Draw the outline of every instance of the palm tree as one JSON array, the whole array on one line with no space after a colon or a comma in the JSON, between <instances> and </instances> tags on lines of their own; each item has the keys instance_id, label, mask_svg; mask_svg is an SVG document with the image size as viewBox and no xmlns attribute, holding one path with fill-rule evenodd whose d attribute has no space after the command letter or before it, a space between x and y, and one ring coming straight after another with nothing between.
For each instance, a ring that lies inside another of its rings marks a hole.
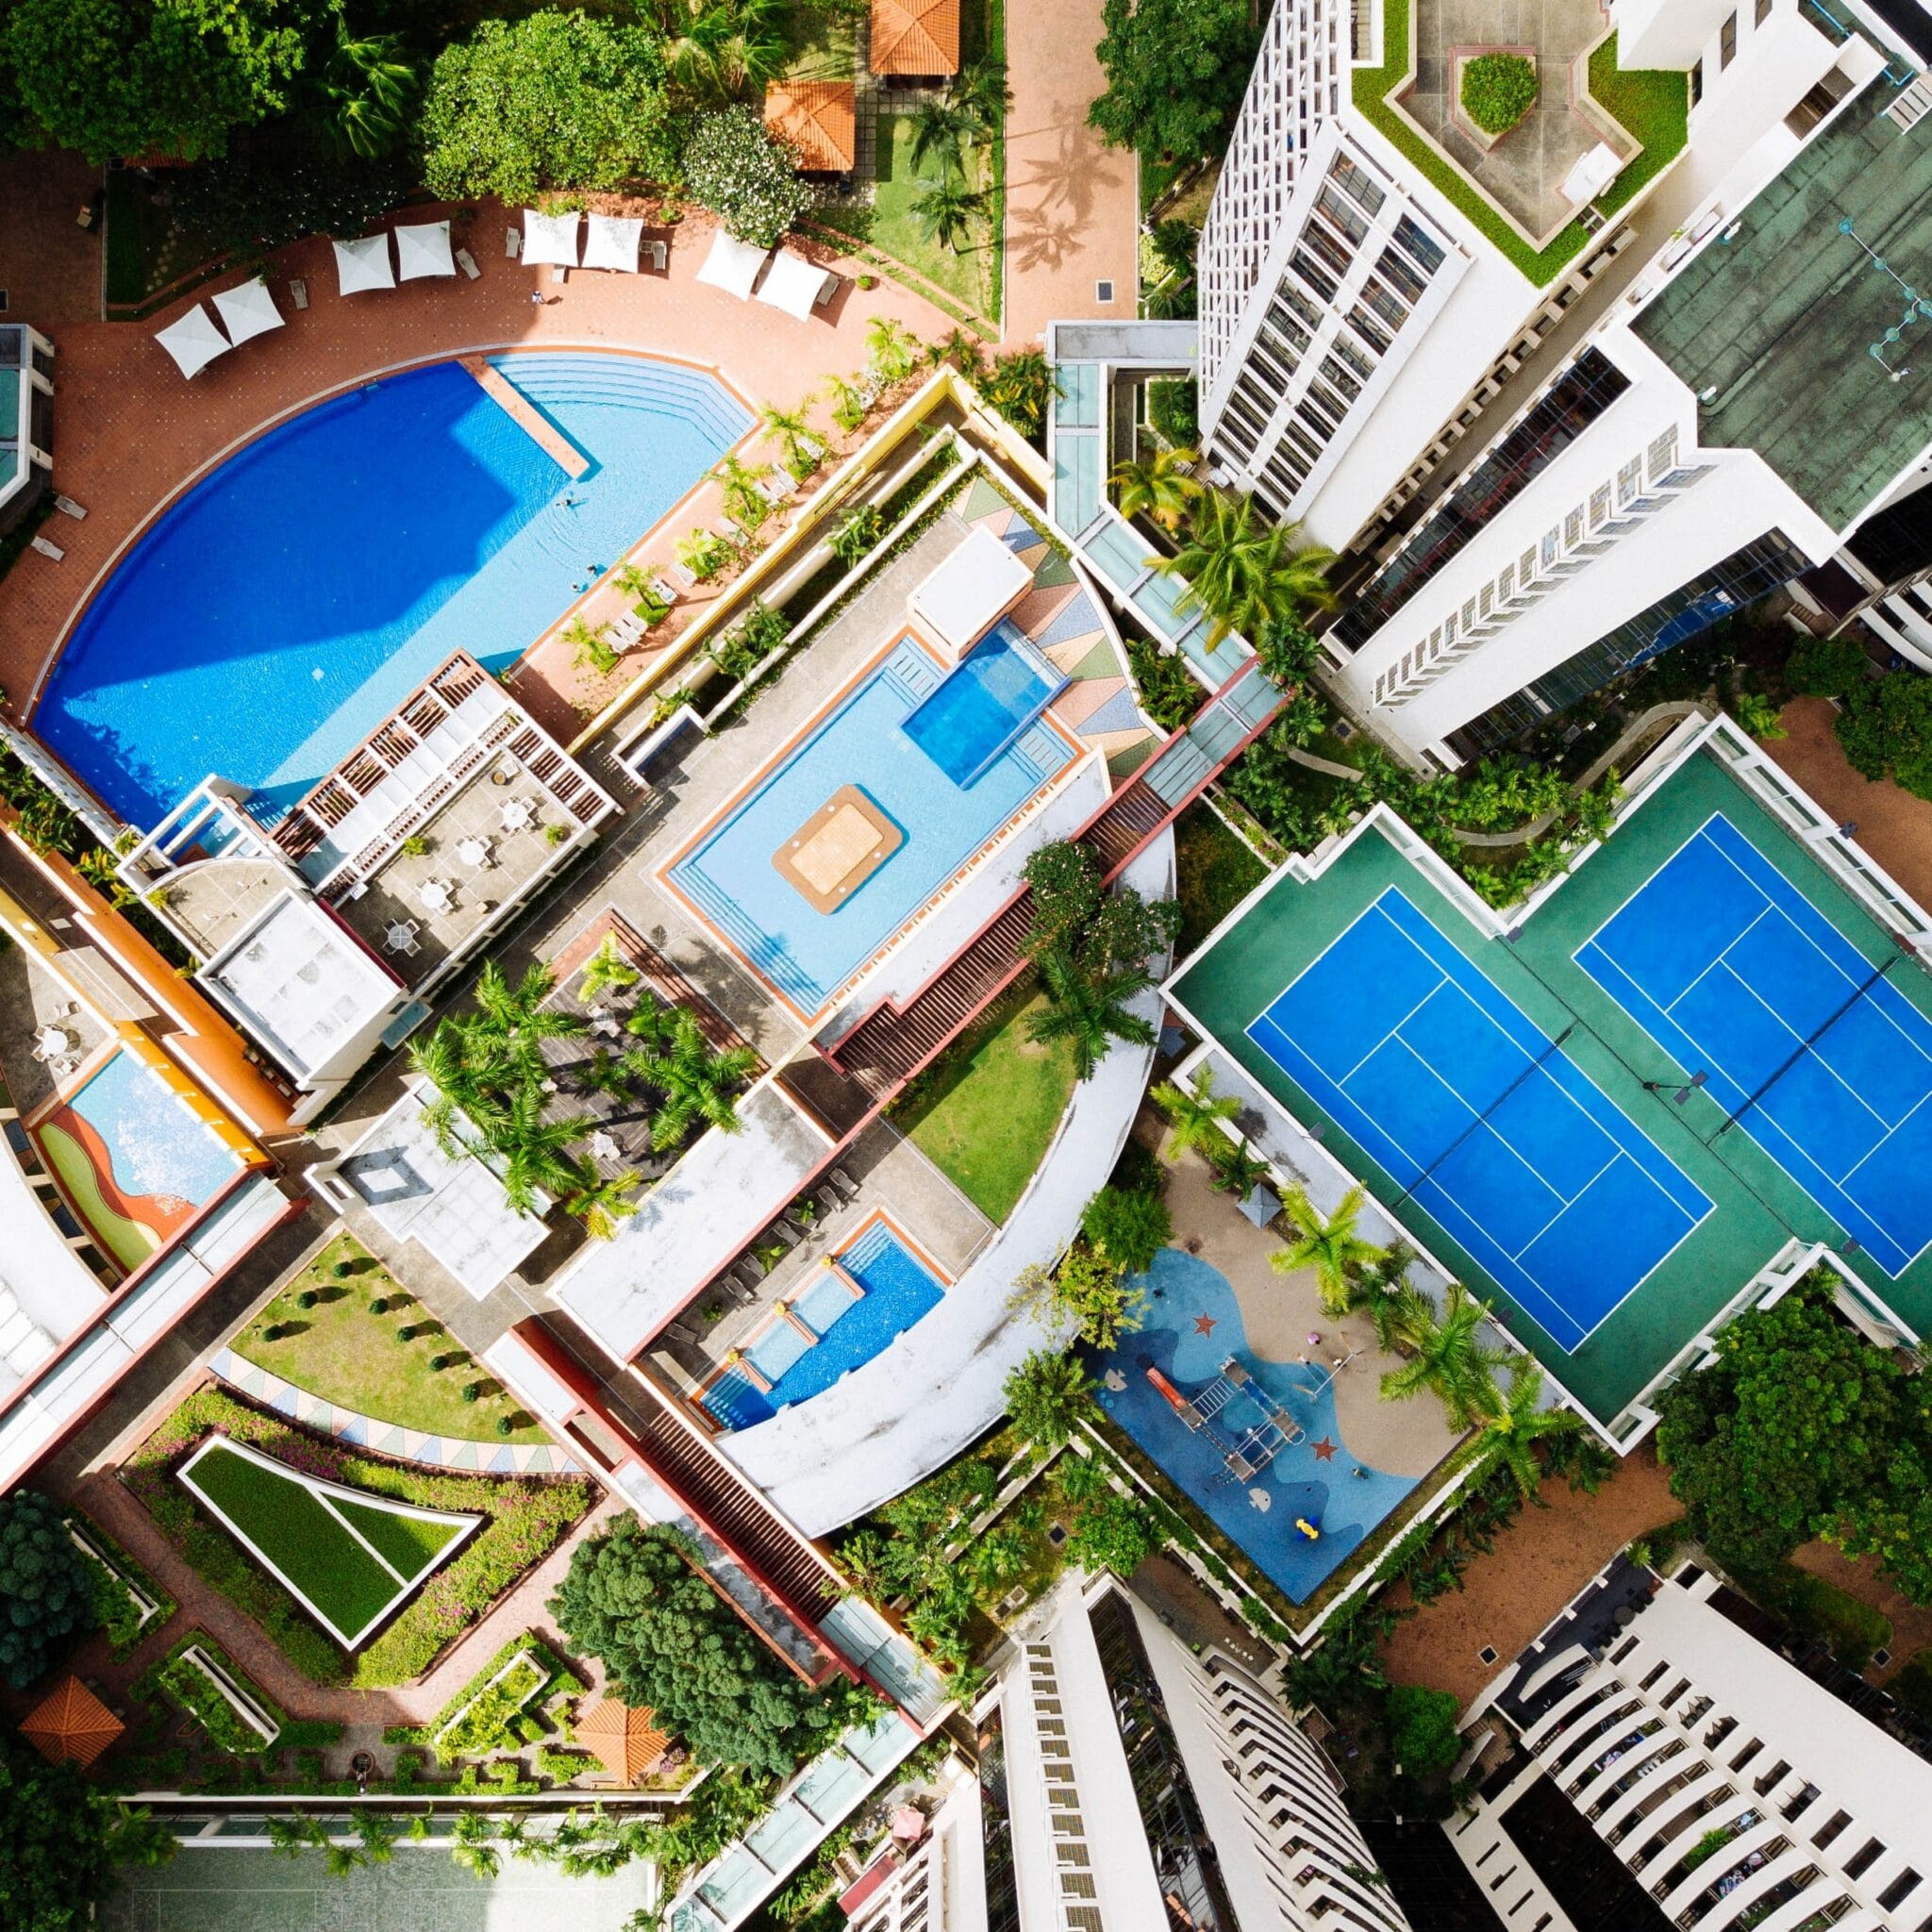
<instances>
[{"instance_id":1,"label":"palm tree","mask_svg":"<svg viewBox=\"0 0 1932 1932\"><path fill-rule=\"evenodd\" d=\"M1534 1444L1540 1441L1573 1435L1582 1426L1582 1418L1567 1407L1542 1407L1543 1371L1534 1357L1520 1355L1512 1359L1507 1390L1489 1389L1487 1401L1478 1405L1474 1419L1488 1461L1507 1471L1524 1499L1534 1500L1543 1471Z\"/></svg>"},{"instance_id":2,"label":"palm tree","mask_svg":"<svg viewBox=\"0 0 1932 1932\"><path fill-rule=\"evenodd\" d=\"M606 675L615 670L620 660L620 653L608 642L608 625L604 624L591 625L581 615L572 619L559 635L561 641L572 648L574 665Z\"/></svg>"},{"instance_id":3,"label":"palm tree","mask_svg":"<svg viewBox=\"0 0 1932 1932\"><path fill-rule=\"evenodd\" d=\"M960 168L963 144L976 130L976 121L948 99L928 97L920 104L911 116L910 162L915 170L924 169L928 161L937 160L941 174L946 175Z\"/></svg>"},{"instance_id":4,"label":"palm tree","mask_svg":"<svg viewBox=\"0 0 1932 1932\"><path fill-rule=\"evenodd\" d=\"M746 532L756 531L770 515L773 507L757 486L772 474L770 464L747 464L734 453L728 453L708 475L722 486L724 508Z\"/></svg>"},{"instance_id":5,"label":"palm tree","mask_svg":"<svg viewBox=\"0 0 1932 1932\"><path fill-rule=\"evenodd\" d=\"M1244 1201L1256 1188L1266 1185L1272 1176L1268 1163L1243 1143L1230 1143L1217 1157L1210 1157L1213 1173L1210 1184L1215 1190L1231 1194L1238 1202Z\"/></svg>"},{"instance_id":6,"label":"palm tree","mask_svg":"<svg viewBox=\"0 0 1932 1932\"><path fill-rule=\"evenodd\" d=\"M1131 1009L1131 1002L1158 982L1141 968L1119 968L1091 975L1066 956L1055 952L1041 959L1040 974L1048 1000L1047 1008L1028 1024L1028 1037L1037 1044L1051 1044L1063 1041L1071 1045L1077 1080L1091 1079L1113 1040L1151 1046L1157 1038L1153 1024Z\"/></svg>"},{"instance_id":7,"label":"palm tree","mask_svg":"<svg viewBox=\"0 0 1932 1932\"><path fill-rule=\"evenodd\" d=\"M623 992L636 986L641 977L638 969L631 965L620 948L616 933L608 933L583 969L578 995L586 1002L594 1001L607 991Z\"/></svg>"},{"instance_id":8,"label":"palm tree","mask_svg":"<svg viewBox=\"0 0 1932 1932\"><path fill-rule=\"evenodd\" d=\"M631 1171L606 1177L589 1156L583 1156L571 1163L572 1181L563 1189L560 1201L566 1211L583 1221L587 1231L594 1240L613 1240L622 1222L637 1214L640 1205L629 1197L641 1183L641 1176Z\"/></svg>"},{"instance_id":9,"label":"palm tree","mask_svg":"<svg viewBox=\"0 0 1932 1932\"><path fill-rule=\"evenodd\" d=\"M710 1046L692 1014L680 1009L674 1020L668 1044L632 1049L623 1058L627 1074L664 1095L664 1104L653 1121L653 1147L663 1152L683 1140L698 1120L727 1134L741 1130L731 1091L749 1079L759 1064L756 1050L747 1045L715 1052Z\"/></svg>"},{"instance_id":10,"label":"palm tree","mask_svg":"<svg viewBox=\"0 0 1932 1932\"><path fill-rule=\"evenodd\" d=\"M1178 608L1204 608L1212 619L1209 642L1218 643L1233 630L1257 636L1267 621L1333 605L1325 575L1334 553L1314 546L1298 552L1291 548L1297 525L1274 525L1254 509L1251 498L1208 491L1195 506L1190 530L1174 558L1149 558L1153 569L1187 580Z\"/></svg>"},{"instance_id":11,"label":"palm tree","mask_svg":"<svg viewBox=\"0 0 1932 1932\"><path fill-rule=\"evenodd\" d=\"M1016 1433L1039 1450L1050 1450L1065 1442L1080 1421L1091 1410L1094 1386L1075 1355L1036 1348L1008 1374L1004 1387L1005 1403Z\"/></svg>"},{"instance_id":12,"label":"palm tree","mask_svg":"<svg viewBox=\"0 0 1932 1932\"><path fill-rule=\"evenodd\" d=\"M1295 1232L1289 1245L1270 1255L1271 1267L1283 1274L1309 1268L1315 1273L1322 1307L1330 1317L1341 1317L1356 1304L1360 1272L1379 1257L1383 1250L1356 1232L1356 1225L1366 1198L1366 1189L1358 1184L1348 1191L1333 1215L1324 1219L1301 1188L1291 1189L1282 1208Z\"/></svg>"},{"instance_id":13,"label":"palm tree","mask_svg":"<svg viewBox=\"0 0 1932 1932\"><path fill-rule=\"evenodd\" d=\"M1502 1358L1480 1343L1479 1333L1490 1308L1459 1282L1451 1282L1440 1319L1426 1321L1405 1340L1415 1351L1414 1358L1383 1375L1379 1388L1384 1400L1405 1399L1425 1388L1433 1391L1443 1403L1452 1428L1470 1428L1486 1407L1494 1406L1496 1399L1492 1370Z\"/></svg>"},{"instance_id":14,"label":"palm tree","mask_svg":"<svg viewBox=\"0 0 1932 1932\"><path fill-rule=\"evenodd\" d=\"M1188 508L1205 493L1205 487L1191 471L1199 460L1199 452L1192 448L1158 450L1147 464L1126 458L1115 466L1109 477L1122 515L1128 518L1144 513L1169 533L1177 529Z\"/></svg>"},{"instance_id":15,"label":"palm tree","mask_svg":"<svg viewBox=\"0 0 1932 1932\"><path fill-rule=\"evenodd\" d=\"M635 563L627 560L613 567L608 579L624 595L637 604L648 607L661 607L662 599L653 581L653 574Z\"/></svg>"},{"instance_id":16,"label":"palm tree","mask_svg":"<svg viewBox=\"0 0 1932 1932\"><path fill-rule=\"evenodd\" d=\"M937 178L922 177L915 183L918 191L909 204L909 210L928 240L957 255L972 235L972 217L980 205L981 197L951 173Z\"/></svg>"},{"instance_id":17,"label":"palm tree","mask_svg":"<svg viewBox=\"0 0 1932 1932\"><path fill-rule=\"evenodd\" d=\"M683 87L712 101L724 102L751 88L762 87L782 73L787 59L782 0L660 0L655 10L667 67Z\"/></svg>"},{"instance_id":18,"label":"palm tree","mask_svg":"<svg viewBox=\"0 0 1932 1932\"><path fill-rule=\"evenodd\" d=\"M1198 1150L1212 1161L1215 1150L1225 1142L1220 1124L1236 1119L1241 1107L1237 1096L1213 1093L1211 1069L1205 1063L1198 1069L1191 1091L1167 1081L1154 1088L1151 1097L1169 1122L1168 1158L1174 1160L1189 1150Z\"/></svg>"},{"instance_id":19,"label":"palm tree","mask_svg":"<svg viewBox=\"0 0 1932 1932\"><path fill-rule=\"evenodd\" d=\"M419 86L416 68L401 57L402 42L393 33L355 37L338 16L335 47L322 72L321 87L325 104L325 127L338 151L368 159L393 149L402 136L409 101Z\"/></svg>"},{"instance_id":20,"label":"palm tree","mask_svg":"<svg viewBox=\"0 0 1932 1932\"><path fill-rule=\"evenodd\" d=\"M997 131L1012 101L1004 62L987 54L962 67L948 91L948 105L967 122L974 138L988 138Z\"/></svg>"},{"instance_id":21,"label":"palm tree","mask_svg":"<svg viewBox=\"0 0 1932 1932\"><path fill-rule=\"evenodd\" d=\"M482 967L475 991L475 1001L491 1037L501 1041L515 1059L520 1070L541 1080L545 1071L540 1049L542 1041L583 1038L590 1028L584 1017L544 1006L556 987L555 975L541 961L532 963L513 987L493 958Z\"/></svg>"},{"instance_id":22,"label":"palm tree","mask_svg":"<svg viewBox=\"0 0 1932 1932\"><path fill-rule=\"evenodd\" d=\"M639 994L632 1011L625 1020L625 1030L633 1038L651 1045L661 1044L671 1038L678 1008L668 1005L660 999L654 990L645 987Z\"/></svg>"},{"instance_id":23,"label":"palm tree","mask_svg":"<svg viewBox=\"0 0 1932 1932\"><path fill-rule=\"evenodd\" d=\"M829 374L820 377L827 401L831 404L834 421L841 430L851 434L862 423L870 407L871 399L862 387L836 375Z\"/></svg>"},{"instance_id":24,"label":"palm tree","mask_svg":"<svg viewBox=\"0 0 1932 1932\"><path fill-rule=\"evenodd\" d=\"M456 1818L452 1825L452 1856L455 1861L478 1878L489 1879L496 1876L501 1867L500 1856L491 1842L496 1828L489 1818L478 1812L465 1812Z\"/></svg>"},{"instance_id":25,"label":"palm tree","mask_svg":"<svg viewBox=\"0 0 1932 1932\"><path fill-rule=\"evenodd\" d=\"M918 362L918 344L908 329L891 316L877 315L868 325L867 341L869 368L883 383L899 382L914 372Z\"/></svg>"},{"instance_id":26,"label":"palm tree","mask_svg":"<svg viewBox=\"0 0 1932 1932\"><path fill-rule=\"evenodd\" d=\"M760 410L759 426L764 436L779 444L787 466L796 477L806 475L815 466L823 453L823 443L811 428L807 412L817 398L808 391L790 411L769 404Z\"/></svg>"}]
</instances>

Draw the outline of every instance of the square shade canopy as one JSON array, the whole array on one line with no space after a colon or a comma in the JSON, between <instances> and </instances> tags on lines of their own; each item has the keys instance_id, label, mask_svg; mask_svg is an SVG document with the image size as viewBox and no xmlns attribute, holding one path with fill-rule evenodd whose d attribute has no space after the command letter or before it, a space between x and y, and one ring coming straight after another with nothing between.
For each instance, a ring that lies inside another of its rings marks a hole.
<instances>
[{"instance_id":1,"label":"square shade canopy","mask_svg":"<svg viewBox=\"0 0 1932 1932\"><path fill-rule=\"evenodd\" d=\"M522 258L529 266L553 265L570 268L579 265L579 216L576 212L550 215L526 208L523 212L524 234Z\"/></svg>"},{"instance_id":2,"label":"square shade canopy","mask_svg":"<svg viewBox=\"0 0 1932 1932\"><path fill-rule=\"evenodd\" d=\"M803 320L809 320L814 308L837 280L833 272L823 268L790 251L780 251L775 257L755 299Z\"/></svg>"},{"instance_id":3,"label":"square shade canopy","mask_svg":"<svg viewBox=\"0 0 1932 1932\"><path fill-rule=\"evenodd\" d=\"M696 277L699 282L722 289L742 300L750 298L758 275L770 251L741 241L721 228L714 237L709 252Z\"/></svg>"},{"instance_id":4,"label":"square shade canopy","mask_svg":"<svg viewBox=\"0 0 1932 1932\"><path fill-rule=\"evenodd\" d=\"M458 273L451 249L451 224L445 220L433 223L397 225L394 231L399 281L431 277L452 277Z\"/></svg>"},{"instance_id":5,"label":"square shade canopy","mask_svg":"<svg viewBox=\"0 0 1932 1932\"><path fill-rule=\"evenodd\" d=\"M332 242L339 277L339 292L344 296L358 292L392 289L396 284L391 265L388 235L386 231L366 237Z\"/></svg>"},{"instance_id":6,"label":"square shade canopy","mask_svg":"<svg viewBox=\"0 0 1932 1932\"><path fill-rule=\"evenodd\" d=\"M155 340L168 352L186 377L191 377L233 346L203 306L198 303L182 316L157 334Z\"/></svg>"},{"instance_id":7,"label":"square shade canopy","mask_svg":"<svg viewBox=\"0 0 1932 1932\"><path fill-rule=\"evenodd\" d=\"M214 294L213 303L231 342L236 344L284 325L284 319L279 312L264 278L258 276L237 288Z\"/></svg>"},{"instance_id":8,"label":"square shade canopy","mask_svg":"<svg viewBox=\"0 0 1932 1932\"><path fill-rule=\"evenodd\" d=\"M588 269L599 269L633 274L638 273L642 219L592 214L588 217L582 265Z\"/></svg>"}]
</instances>

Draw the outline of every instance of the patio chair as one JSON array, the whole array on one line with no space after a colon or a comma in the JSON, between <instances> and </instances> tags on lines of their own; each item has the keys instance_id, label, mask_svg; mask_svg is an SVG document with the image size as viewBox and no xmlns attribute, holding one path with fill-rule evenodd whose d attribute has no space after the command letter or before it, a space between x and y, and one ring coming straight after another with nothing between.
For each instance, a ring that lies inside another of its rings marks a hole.
<instances>
[{"instance_id":1,"label":"patio chair","mask_svg":"<svg viewBox=\"0 0 1932 1932\"><path fill-rule=\"evenodd\" d=\"M308 291L306 278L292 278L291 284L291 292L293 305L297 310L306 310L309 305Z\"/></svg>"},{"instance_id":2,"label":"patio chair","mask_svg":"<svg viewBox=\"0 0 1932 1932\"><path fill-rule=\"evenodd\" d=\"M827 1177L831 1186L839 1191L848 1203L857 1200L860 1191L859 1185L841 1168L833 1168Z\"/></svg>"},{"instance_id":3,"label":"patio chair","mask_svg":"<svg viewBox=\"0 0 1932 1932\"><path fill-rule=\"evenodd\" d=\"M760 1281L766 1277L768 1271L754 1253L746 1253L737 1264L738 1268L755 1283Z\"/></svg>"},{"instance_id":4,"label":"patio chair","mask_svg":"<svg viewBox=\"0 0 1932 1932\"><path fill-rule=\"evenodd\" d=\"M660 572L650 579L651 588L666 606L666 615L678 600L680 592L676 586Z\"/></svg>"},{"instance_id":5,"label":"patio chair","mask_svg":"<svg viewBox=\"0 0 1932 1932\"><path fill-rule=\"evenodd\" d=\"M643 246L654 269L659 273L668 273L668 244L664 240L651 239L644 242Z\"/></svg>"},{"instance_id":6,"label":"patio chair","mask_svg":"<svg viewBox=\"0 0 1932 1932\"><path fill-rule=\"evenodd\" d=\"M455 258L465 277L471 280L478 279L481 271L468 248L458 248L455 253Z\"/></svg>"},{"instance_id":7,"label":"patio chair","mask_svg":"<svg viewBox=\"0 0 1932 1932\"><path fill-rule=\"evenodd\" d=\"M648 625L646 621L637 610L627 613L613 624L609 633L609 641L612 645L621 650L637 641L642 637Z\"/></svg>"}]
</instances>

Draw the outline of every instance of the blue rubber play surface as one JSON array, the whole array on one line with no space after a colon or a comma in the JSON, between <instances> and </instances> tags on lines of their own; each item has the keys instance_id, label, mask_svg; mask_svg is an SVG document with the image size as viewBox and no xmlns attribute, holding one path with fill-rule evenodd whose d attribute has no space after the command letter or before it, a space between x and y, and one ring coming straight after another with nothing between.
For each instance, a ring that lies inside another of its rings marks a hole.
<instances>
[{"instance_id":1,"label":"blue rubber play surface","mask_svg":"<svg viewBox=\"0 0 1932 1932\"><path fill-rule=\"evenodd\" d=\"M1727 1116L1717 1133L1745 1133L1894 1278L1932 1241L1932 1022L1888 976L1918 970L1903 952L1869 960L1721 813L1687 841L1576 952L1576 961L1675 1063L1663 1076L1707 1074L1707 1090Z\"/></svg>"},{"instance_id":2,"label":"blue rubber play surface","mask_svg":"<svg viewBox=\"0 0 1932 1932\"><path fill-rule=\"evenodd\" d=\"M1711 1210L1711 1202L1560 1048L1441 933L1400 891L1390 887L1248 1026L1249 1037L1566 1351L1574 1350Z\"/></svg>"}]
</instances>

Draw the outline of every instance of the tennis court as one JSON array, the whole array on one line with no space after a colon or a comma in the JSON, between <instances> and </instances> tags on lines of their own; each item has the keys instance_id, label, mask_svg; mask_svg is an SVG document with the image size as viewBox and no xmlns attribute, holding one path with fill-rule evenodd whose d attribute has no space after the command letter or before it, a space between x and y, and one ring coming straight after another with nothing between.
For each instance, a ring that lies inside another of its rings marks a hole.
<instances>
[{"instance_id":1,"label":"tennis court","mask_svg":"<svg viewBox=\"0 0 1932 1932\"><path fill-rule=\"evenodd\" d=\"M1247 1026L1247 1035L1566 1351L1574 1351L1705 1217L1713 1205L1548 1037L1440 932L1401 890L1390 886Z\"/></svg>"},{"instance_id":2,"label":"tennis court","mask_svg":"<svg viewBox=\"0 0 1932 1932\"><path fill-rule=\"evenodd\" d=\"M1751 1138L1894 1278L1932 1242L1932 1024L1888 976L1919 970L1903 951L1870 961L1720 812L1710 818L1575 952L1576 962L1654 1041L1686 1079L1704 1072L1710 1094L1736 1128Z\"/></svg>"}]
</instances>

